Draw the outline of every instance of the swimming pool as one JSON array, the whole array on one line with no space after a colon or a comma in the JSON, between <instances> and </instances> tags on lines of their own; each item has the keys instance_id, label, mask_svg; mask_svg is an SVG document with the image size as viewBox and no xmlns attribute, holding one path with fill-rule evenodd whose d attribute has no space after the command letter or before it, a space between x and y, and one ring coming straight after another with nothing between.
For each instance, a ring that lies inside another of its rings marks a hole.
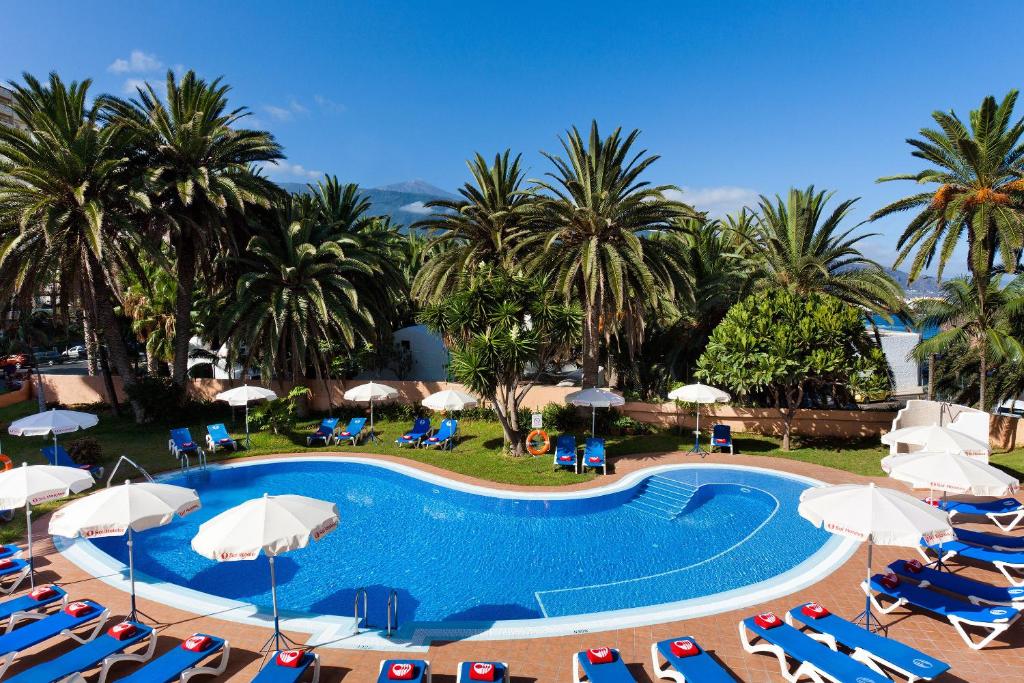
<instances>
[{"instance_id":1,"label":"swimming pool","mask_svg":"<svg viewBox=\"0 0 1024 683\"><path fill-rule=\"evenodd\" d=\"M246 462L211 468L205 473L163 479L198 489L204 506L197 514L137 536L135 566L148 582L162 582L266 608L270 601L266 561L215 563L195 554L188 543L201 523L229 507L262 494L297 493L337 502L342 516L339 529L308 548L278 557L279 602L285 610L300 614L351 615L357 589L367 589L370 625L383 626L386 595L397 590L400 622L456 626L524 620L584 622L587 615L655 610L667 604L700 604L711 609L724 597L746 596L750 605L784 577L806 584L833 566L839 540L797 517L798 497L813 481L753 468L700 465L656 468L600 489L573 493L520 494L463 485L400 466L341 458ZM103 538L89 542L119 562L127 561L123 538Z\"/></svg>"}]
</instances>

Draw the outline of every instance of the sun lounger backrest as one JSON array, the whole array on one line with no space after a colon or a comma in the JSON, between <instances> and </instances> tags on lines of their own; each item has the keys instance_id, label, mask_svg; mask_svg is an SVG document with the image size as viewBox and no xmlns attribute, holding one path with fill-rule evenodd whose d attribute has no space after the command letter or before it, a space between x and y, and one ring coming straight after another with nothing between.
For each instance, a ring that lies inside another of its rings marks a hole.
<instances>
[{"instance_id":1,"label":"sun lounger backrest","mask_svg":"<svg viewBox=\"0 0 1024 683\"><path fill-rule=\"evenodd\" d=\"M44 456L51 465L79 468L79 464L75 463L65 449L59 445L50 445L41 449Z\"/></svg>"},{"instance_id":2,"label":"sun lounger backrest","mask_svg":"<svg viewBox=\"0 0 1024 683\"><path fill-rule=\"evenodd\" d=\"M345 429L349 434L358 434L364 428L366 421L366 417L356 417L350 419Z\"/></svg>"},{"instance_id":3,"label":"sun lounger backrest","mask_svg":"<svg viewBox=\"0 0 1024 683\"><path fill-rule=\"evenodd\" d=\"M225 645L225 640L211 635L211 640L206 649L198 652L184 649L179 642L170 650L129 675L118 679L118 683L152 683L156 681L178 681L181 673L188 669L195 667L209 657L222 651Z\"/></svg>"},{"instance_id":4,"label":"sun lounger backrest","mask_svg":"<svg viewBox=\"0 0 1024 683\"><path fill-rule=\"evenodd\" d=\"M457 429L457 420L449 418L442 421L440 424L439 430L435 436L440 440L444 440L452 437L455 433Z\"/></svg>"},{"instance_id":5,"label":"sun lounger backrest","mask_svg":"<svg viewBox=\"0 0 1024 683\"><path fill-rule=\"evenodd\" d=\"M187 427L183 428L179 428L170 430L171 437L176 446L180 447L188 443L194 443L189 429Z\"/></svg>"},{"instance_id":6,"label":"sun lounger backrest","mask_svg":"<svg viewBox=\"0 0 1024 683\"><path fill-rule=\"evenodd\" d=\"M231 438L230 437L223 422L206 426L209 434L214 441L218 441Z\"/></svg>"},{"instance_id":7,"label":"sun lounger backrest","mask_svg":"<svg viewBox=\"0 0 1024 683\"><path fill-rule=\"evenodd\" d=\"M597 437L588 437L586 440L586 452L588 456L598 456L603 457L605 453L605 442L603 438Z\"/></svg>"},{"instance_id":8,"label":"sun lounger backrest","mask_svg":"<svg viewBox=\"0 0 1024 683\"><path fill-rule=\"evenodd\" d=\"M714 441L721 440L731 441L731 426L724 424L717 424L713 426L713 433L712 437Z\"/></svg>"},{"instance_id":9,"label":"sun lounger backrest","mask_svg":"<svg viewBox=\"0 0 1024 683\"><path fill-rule=\"evenodd\" d=\"M556 451L571 451L575 452L576 448L576 441L575 436L568 434L563 434L558 437L556 441Z\"/></svg>"},{"instance_id":10,"label":"sun lounger backrest","mask_svg":"<svg viewBox=\"0 0 1024 683\"><path fill-rule=\"evenodd\" d=\"M11 683L39 683L43 681L59 681L72 674L94 668L108 657L121 653L151 636L153 628L133 621L136 632L121 641L106 633L87 643L78 645L69 651L40 663L28 670L7 680Z\"/></svg>"},{"instance_id":11,"label":"sun lounger backrest","mask_svg":"<svg viewBox=\"0 0 1024 683\"><path fill-rule=\"evenodd\" d=\"M432 426L429 418L421 417L415 420L412 428L410 431L414 433L426 433L430 431Z\"/></svg>"}]
</instances>

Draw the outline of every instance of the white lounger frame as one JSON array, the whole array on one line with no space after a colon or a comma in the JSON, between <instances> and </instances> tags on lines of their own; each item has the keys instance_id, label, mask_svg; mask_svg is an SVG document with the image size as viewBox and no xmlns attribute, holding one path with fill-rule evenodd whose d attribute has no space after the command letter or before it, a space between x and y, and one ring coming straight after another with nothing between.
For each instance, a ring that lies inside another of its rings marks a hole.
<instances>
[{"instance_id":1,"label":"white lounger frame","mask_svg":"<svg viewBox=\"0 0 1024 683\"><path fill-rule=\"evenodd\" d=\"M67 629L61 631L56 637L65 636L81 644L85 644L95 639L104 627L109 617L109 609L104 608L98 617L95 625L86 636L80 636ZM10 633L17 624L23 621L42 619L50 615L46 612L25 611L12 614L5 629L4 634ZM14 662L21 651L8 653L0 659L0 679L4 676L9 668Z\"/></svg>"},{"instance_id":2,"label":"white lounger frame","mask_svg":"<svg viewBox=\"0 0 1024 683\"><path fill-rule=\"evenodd\" d=\"M432 680L431 675L431 671L430 664L429 660L422 660L424 664L424 678L423 680L427 683L431 683ZM379 665L378 672L378 678L381 671L382 673L385 662L390 660L381 660ZM317 683L317 679L314 679L313 683ZM319 662L317 662L317 666L319 666Z\"/></svg>"},{"instance_id":3,"label":"white lounger frame","mask_svg":"<svg viewBox=\"0 0 1024 683\"><path fill-rule=\"evenodd\" d=\"M808 661L801 662L794 671L789 671L789 658L783 648L766 641L758 643L753 642L742 619L738 625L741 644L745 651L751 654L762 653L768 653L773 655L777 658L782 676L792 683L797 683L800 679L805 677L815 683L847 683L824 672ZM870 658L866 660L860 659L856 660L885 677L885 672ZM838 651L834 640L828 641L815 638L809 634L804 634L834 651ZM753 640L761 640L760 636L755 635Z\"/></svg>"},{"instance_id":4,"label":"white lounger frame","mask_svg":"<svg viewBox=\"0 0 1024 683\"><path fill-rule=\"evenodd\" d=\"M1019 509L1003 512L995 512L983 513L983 515L1004 532L1011 532L1024 518L1024 506ZM948 513L951 523L954 516L961 514L967 516L981 516L964 512L960 512L954 509ZM1004 517L1009 517L1010 521L1007 525L1000 521Z\"/></svg>"},{"instance_id":5,"label":"white lounger frame","mask_svg":"<svg viewBox=\"0 0 1024 683\"><path fill-rule=\"evenodd\" d=\"M1002 573L1012 587L1024 587L1024 563L1009 563L1001 561L986 562L979 559L965 558L966 559L983 564L989 564ZM944 553L940 559L944 563L960 554L957 551L944 549ZM932 558L927 554L926 549L922 546L918 546L918 551L927 562L932 562ZM1014 551L1023 554L1024 552L1020 551Z\"/></svg>"},{"instance_id":6,"label":"white lounger frame","mask_svg":"<svg viewBox=\"0 0 1024 683\"><path fill-rule=\"evenodd\" d=\"M9 595L16 591L29 575L31 570L31 564L26 564L22 569L15 573L8 575L2 579L13 578L13 582L9 585L5 587L0 587L0 594Z\"/></svg>"},{"instance_id":7,"label":"white lounger frame","mask_svg":"<svg viewBox=\"0 0 1024 683\"><path fill-rule=\"evenodd\" d=\"M922 679L896 665L892 662L858 646L849 656L854 659L881 673L885 673L882 667L890 668L911 683ZM803 624L796 623L791 614L787 612L784 621L791 626L800 630L809 637L826 645L831 649L838 651L838 642L833 635L813 630L813 626L808 626L809 630L802 630Z\"/></svg>"},{"instance_id":8,"label":"white lounger frame","mask_svg":"<svg viewBox=\"0 0 1024 683\"><path fill-rule=\"evenodd\" d=\"M923 608L915 606L904 598L896 598L886 595L890 599L895 601L886 608L880 603L876 594L871 591L869 584L862 582L861 587L869 598L873 606L881 613L888 614L904 605L909 605L920 611L947 619L963 640L971 649L978 650L982 649L998 636L1006 631L1020 617L1020 611L1012 620L1008 619L1003 622L979 622L968 620L952 615L940 615ZM975 642L966 630L964 626L986 629L990 631L982 640Z\"/></svg>"},{"instance_id":9,"label":"white lounger frame","mask_svg":"<svg viewBox=\"0 0 1024 683\"><path fill-rule=\"evenodd\" d=\"M504 670L504 677L500 680L504 683L509 683L510 679L509 668L507 663L501 661L501 664ZM462 671L463 665L467 662L461 661L458 666L456 683L468 683L462 677Z\"/></svg>"}]
</instances>

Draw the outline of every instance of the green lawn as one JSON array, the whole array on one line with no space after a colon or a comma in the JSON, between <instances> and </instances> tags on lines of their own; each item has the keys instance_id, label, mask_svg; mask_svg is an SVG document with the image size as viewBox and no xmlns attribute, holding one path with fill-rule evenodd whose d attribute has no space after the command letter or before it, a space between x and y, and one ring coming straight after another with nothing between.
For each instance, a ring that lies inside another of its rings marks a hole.
<instances>
[{"instance_id":1,"label":"green lawn","mask_svg":"<svg viewBox=\"0 0 1024 683\"><path fill-rule=\"evenodd\" d=\"M409 423L382 419L377 421L377 432L383 437L375 444L343 448L344 452L381 453L399 456L485 480L508 484L556 486L592 479L594 474L578 475L565 470L553 471L550 456L515 458L503 454L501 428L496 422L477 420L460 420L461 440L453 451L398 448L393 440L408 428ZM97 427L61 437L63 443L85 436L94 437L101 445L108 472L119 456L126 455L154 474L178 466L167 450L168 429L183 424L160 422L139 426L129 419L102 413ZM847 441L806 440L790 453L781 452L777 438L745 434L734 437L737 451L746 455L780 457L827 466L864 475L882 476L879 461L888 451L875 440ZM609 456L620 456L690 449L692 436L671 430L650 434L607 438ZM252 449L239 455L219 453L209 460L290 452L339 450L335 447L306 448L304 435L313 429L318 419L299 423L294 433L279 436L264 432L253 434ZM39 449L51 441L41 437L15 437L4 434L2 451L17 463L44 463ZM233 422L231 412L226 408L214 407L208 419L187 423L198 442L204 439L206 422L224 421L236 437L245 434L240 411ZM1009 453L993 455L992 462L1024 480L1024 448ZM24 402L0 410L0 426L37 411L36 402ZM0 528L0 543L14 540L24 534L23 517L16 517L14 522ZM128 469L126 477L138 474Z\"/></svg>"}]
</instances>

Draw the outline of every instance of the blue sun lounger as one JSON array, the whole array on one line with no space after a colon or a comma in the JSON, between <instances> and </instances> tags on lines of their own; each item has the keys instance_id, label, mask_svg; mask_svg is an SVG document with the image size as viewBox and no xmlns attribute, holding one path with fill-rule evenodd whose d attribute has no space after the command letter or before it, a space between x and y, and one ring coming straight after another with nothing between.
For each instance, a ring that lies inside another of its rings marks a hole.
<instances>
[{"instance_id":1,"label":"blue sun lounger","mask_svg":"<svg viewBox=\"0 0 1024 683\"><path fill-rule=\"evenodd\" d=\"M870 583L862 583L862 587L875 607L884 614L890 613L901 606L908 605L944 618L949 621L966 644L973 649L980 650L990 643L993 639L1008 629L1020 617L1020 612L1015 608L1003 606L990 607L975 605L963 600L902 581L894 588L886 587L881 583L882 575L876 574L871 578ZM965 625L990 631L981 641L974 642L966 631ZM894 601L890 606L884 608L878 600L879 595L885 596Z\"/></svg>"},{"instance_id":2,"label":"blue sun lounger","mask_svg":"<svg viewBox=\"0 0 1024 683\"><path fill-rule=\"evenodd\" d=\"M715 424L713 428L711 440L709 445L709 449L712 453L717 449L723 451L727 448L732 456L734 449L731 434L731 426L723 424Z\"/></svg>"},{"instance_id":3,"label":"blue sun lounger","mask_svg":"<svg viewBox=\"0 0 1024 683\"><path fill-rule=\"evenodd\" d=\"M195 676L202 675L219 676L225 672L230 654L230 645L226 640L204 634L195 635L126 677L118 679L118 683L171 683L175 681L186 681ZM208 638L209 640L202 649L194 650L186 649L183 645L195 638ZM217 666L198 666L208 658L219 654Z\"/></svg>"},{"instance_id":4,"label":"blue sun lounger","mask_svg":"<svg viewBox=\"0 0 1024 683\"><path fill-rule=\"evenodd\" d=\"M996 586L978 581L949 572L941 571L924 565L916 572L908 571L905 561L897 561L889 564L889 570L900 577L912 580L923 588L933 587L943 591L962 596L974 605L985 604L1024 607L1024 587L1008 587Z\"/></svg>"},{"instance_id":5,"label":"blue sun lounger","mask_svg":"<svg viewBox=\"0 0 1024 683\"><path fill-rule=\"evenodd\" d=\"M0 676L1 678L21 652L63 634L81 644L89 642L96 638L105 624L110 611L93 601L78 601L89 607L88 611L76 617L68 613L66 608L51 615L37 612L19 612L11 616L6 632L0 636ZM83 637L70 632L92 622L96 622L92 630ZM14 629L17 624L26 620L33 620L33 623Z\"/></svg>"},{"instance_id":6,"label":"blue sun lounger","mask_svg":"<svg viewBox=\"0 0 1024 683\"><path fill-rule=\"evenodd\" d=\"M231 438L223 422L206 426L207 432L206 441L207 447L211 452L216 453L217 448L229 448L233 451L238 451L238 444L236 440Z\"/></svg>"},{"instance_id":7,"label":"blue sun lounger","mask_svg":"<svg viewBox=\"0 0 1024 683\"><path fill-rule=\"evenodd\" d=\"M723 668L721 664L699 646L691 636L661 641L652 645L651 652L653 669L658 678L672 680L678 683L733 683L736 679ZM697 650L697 654L684 657L677 656L672 649L673 643L688 642Z\"/></svg>"},{"instance_id":8,"label":"blue sun lounger","mask_svg":"<svg viewBox=\"0 0 1024 683\"><path fill-rule=\"evenodd\" d=\"M80 465L74 461L64 448L59 445L50 445L42 448L41 451L44 457L50 465L68 467L86 470L97 480L101 479L104 473L104 468L101 466L96 466Z\"/></svg>"},{"instance_id":9,"label":"blue sun lounger","mask_svg":"<svg viewBox=\"0 0 1024 683\"><path fill-rule=\"evenodd\" d=\"M962 541L972 544L988 547L996 550L1013 551L1024 551L1024 537L1018 537L1001 534L996 534L973 531L958 528L956 531L957 538Z\"/></svg>"},{"instance_id":10,"label":"blue sun lounger","mask_svg":"<svg viewBox=\"0 0 1024 683\"><path fill-rule=\"evenodd\" d=\"M790 626L796 622L817 632L803 631L812 638L825 643L832 649L837 650L838 643L853 651L852 658L870 666L874 663L895 671L912 683L918 680L931 680L950 669L950 665L891 638L885 637L833 614L815 617L809 616L802 611L804 604L787 612L785 619Z\"/></svg>"},{"instance_id":11,"label":"blue sun lounger","mask_svg":"<svg viewBox=\"0 0 1024 683\"><path fill-rule=\"evenodd\" d=\"M1024 571L1024 551L1010 551L996 550L966 543L960 540L949 541L939 545L927 545L922 541L922 548L927 548L933 551L944 562L954 558L958 560L965 559L990 565L1002 573L1012 587L1024 587L1024 579L1021 575ZM925 554L922 549L922 555L927 559L931 559Z\"/></svg>"},{"instance_id":12,"label":"blue sun lounger","mask_svg":"<svg viewBox=\"0 0 1024 683\"><path fill-rule=\"evenodd\" d=\"M420 446L422 441L427 437L432 428L430 419L425 417L415 419L412 429L396 439L395 442L398 446Z\"/></svg>"},{"instance_id":13,"label":"blue sun lounger","mask_svg":"<svg viewBox=\"0 0 1024 683\"><path fill-rule=\"evenodd\" d=\"M113 628L122 628L126 623L134 627L134 632L120 639L113 636L110 632L102 634L89 642L77 646L71 650L39 664L9 679L7 683L55 683L66 679L74 674L81 674L102 665L97 683L104 683L111 667L121 661L146 662L151 658L156 646L157 639L151 627L135 622L124 622ZM125 651L147 639L149 643L145 650L137 654L126 654ZM76 676L74 680L83 681L82 676Z\"/></svg>"},{"instance_id":14,"label":"blue sun lounger","mask_svg":"<svg viewBox=\"0 0 1024 683\"><path fill-rule=\"evenodd\" d=\"M457 420L449 418L444 420L440 423L439 429L432 435L423 440L422 445L426 447L437 448L444 448L450 451L454 446L458 428L458 424Z\"/></svg>"},{"instance_id":15,"label":"blue sun lounger","mask_svg":"<svg viewBox=\"0 0 1024 683\"><path fill-rule=\"evenodd\" d=\"M0 560L4 559L20 557L23 551L19 546L12 544L8 544L4 545L0 545Z\"/></svg>"},{"instance_id":16,"label":"blue sun lounger","mask_svg":"<svg viewBox=\"0 0 1024 683\"><path fill-rule=\"evenodd\" d=\"M0 602L0 622L7 620L16 613L38 611L48 606L59 602L66 607L67 599L67 592L57 586L50 586L52 594L38 599L33 597L31 593Z\"/></svg>"},{"instance_id":17,"label":"blue sun lounger","mask_svg":"<svg viewBox=\"0 0 1024 683\"><path fill-rule=\"evenodd\" d=\"M335 435L334 439L336 444L349 443L353 445L358 445L362 435L367 419L364 417L356 417L350 419L346 427L340 432Z\"/></svg>"},{"instance_id":18,"label":"blue sun lounger","mask_svg":"<svg viewBox=\"0 0 1024 683\"><path fill-rule=\"evenodd\" d=\"M471 673L474 666L480 665L493 667L494 674L493 679L496 682L509 683L509 674L508 665L504 663L488 661L489 662L460 662L458 670L456 683L472 683Z\"/></svg>"},{"instance_id":19,"label":"blue sun lounger","mask_svg":"<svg viewBox=\"0 0 1024 683\"><path fill-rule=\"evenodd\" d=\"M751 617L739 622L739 633L742 647L750 654L765 652L773 655L777 658L783 677L790 681L796 681L804 675L811 680L826 680L838 683L890 683L890 679L875 669L819 642L779 619L779 625L771 628L764 628L756 623L755 618ZM799 663L791 674L787 657Z\"/></svg>"},{"instance_id":20,"label":"blue sun lounger","mask_svg":"<svg viewBox=\"0 0 1024 683\"><path fill-rule=\"evenodd\" d=\"M1024 504L1013 498L1005 498L993 501L971 502L948 500L940 501L939 507L948 512L951 519L958 514L985 517L1005 532L1011 532L1024 518Z\"/></svg>"},{"instance_id":21,"label":"blue sun lounger","mask_svg":"<svg viewBox=\"0 0 1024 683\"><path fill-rule=\"evenodd\" d=\"M315 442L321 442L327 446L334 438L339 422L339 418L333 417L323 419L317 429L312 433L306 436L307 446L311 446Z\"/></svg>"},{"instance_id":22,"label":"blue sun lounger","mask_svg":"<svg viewBox=\"0 0 1024 683\"><path fill-rule=\"evenodd\" d=\"M6 585L0 585L0 594L9 595L15 591L29 575L31 568L29 562L23 559L17 559L7 558L0 561L10 563L0 569L0 584L10 579L12 581Z\"/></svg>"},{"instance_id":23,"label":"blue sun lounger","mask_svg":"<svg viewBox=\"0 0 1024 683\"><path fill-rule=\"evenodd\" d=\"M578 462L576 440L574 435L563 434L557 437L555 451L553 457L553 464L555 468L571 468L574 472L578 472Z\"/></svg>"},{"instance_id":24,"label":"blue sun lounger","mask_svg":"<svg viewBox=\"0 0 1024 683\"><path fill-rule=\"evenodd\" d=\"M276 651L271 654L267 663L252 680L252 683L298 683L302 678L304 673L312 667L313 671L310 683L318 683L320 672L320 661L318 655L309 651L301 653L301 660L297 666L284 666L277 661L280 651Z\"/></svg>"},{"instance_id":25,"label":"blue sun lounger","mask_svg":"<svg viewBox=\"0 0 1024 683\"><path fill-rule=\"evenodd\" d=\"M605 442L603 438L595 437L588 437L585 442L584 450L581 463L582 471L586 472L587 468L601 469L603 474L607 474L607 462L605 448Z\"/></svg>"},{"instance_id":26,"label":"blue sun lounger","mask_svg":"<svg viewBox=\"0 0 1024 683\"><path fill-rule=\"evenodd\" d=\"M389 678L389 672L393 666L404 668L407 667L412 667L412 678L402 679L401 680L413 683L430 683L431 679L430 662L425 660L405 659L390 659L381 661L377 683L390 683L395 679Z\"/></svg>"},{"instance_id":27,"label":"blue sun lounger","mask_svg":"<svg viewBox=\"0 0 1024 683\"><path fill-rule=\"evenodd\" d=\"M170 438L168 444L169 449L172 455L182 462L182 466L187 466L189 460L189 456L194 455L200 465L205 466L205 452L192 437L190 430L187 428L179 428L170 430Z\"/></svg>"},{"instance_id":28,"label":"blue sun lounger","mask_svg":"<svg viewBox=\"0 0 1024 683\"><path fill-rule=\"evenodd\" d=\"M591 662L586 651L576 653L573 658L572 669L575 683L581 683L583 679L581 675L581 671L589 683L636 683L636 679L629 671L622 659L619 651L613 648L609 648L613 658L611 662L596 664Z\"/></svg>"}]
</instances>

